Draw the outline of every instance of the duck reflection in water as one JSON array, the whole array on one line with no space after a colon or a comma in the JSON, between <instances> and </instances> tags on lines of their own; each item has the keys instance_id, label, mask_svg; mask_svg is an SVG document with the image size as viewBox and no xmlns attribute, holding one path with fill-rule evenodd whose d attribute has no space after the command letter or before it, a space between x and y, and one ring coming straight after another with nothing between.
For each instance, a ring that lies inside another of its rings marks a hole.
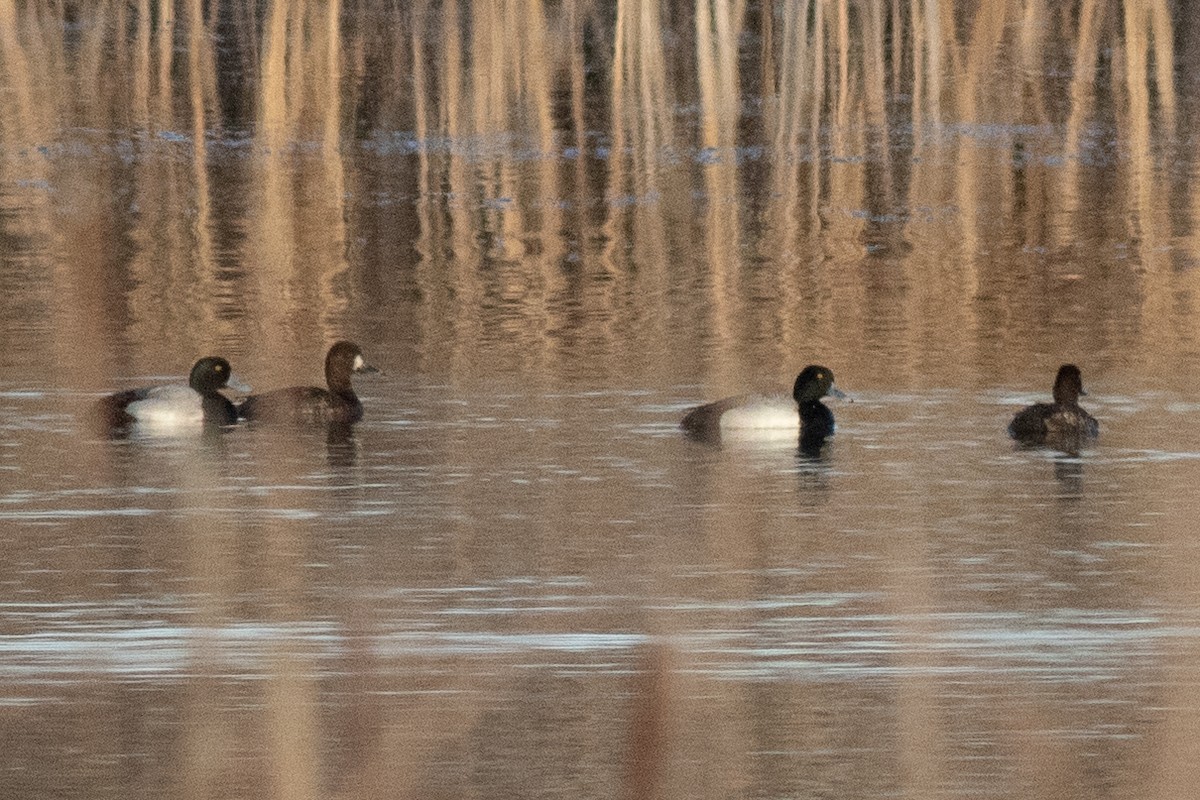
<instances>
[{"instance_id":1,"label":"duck reflection in water","mask_svg":"<svg viewBox=\"0 0 1200 800\"><path fill-rule=\"evenodd\" d=\"M1086 394L1082 384L1081 371L1073 364L1063 364L1058 371L1053 388L1053 403L1036 403L1025 408L1015 415L1008 427L1009 436L1025 447L1048 447L1070 455L1078 455L1083 447L1099 437L1099 422L1078 404L1078 397Z\"/></svg>"},{"instance_id":2,"label":"duck reflection in water","mask_svg":"<svg viewBox=\"0 0 1200 800\"><path fill-rule=\"evenodd\" d=\"M356 465L358 457L358 444L355 438L354 427L351 423L329 424L326 430L326 459L328 466L332 469L345 469Z\"/></svg>"},{"instance_id":3,"label":"duck reflection in water","mask_svg":"<svg viewBox=\"0 0 1200 800\"><path fill-rule=\"evenodd\" d=\"M1061 488L1060 498L1066 500L1077 500L1082 496L1084 469L1082 460L1073 456L1059 455L1054 458L1054 476Z\"/></svg>"},{"instance_id":4,"label":"duck reflection in water","mask_svg":"<svg viewBox=\"0 0 1200 800\"><path fill-rule=\"evenodd\" d=\"M844 398L844 394L834 386L833 372L821 365L808 365L800 372L794 383L791 403L782 398L751 395L740 395L723 399L694 408L681 421L680 426L690 438L710 443L718 443L725 437L753 440L777 440L799 436L799 452L803 457L813 458L819 456L822 446L835 430L834 415L820 400L827 395Z\"/></svg>"}]
</instances>

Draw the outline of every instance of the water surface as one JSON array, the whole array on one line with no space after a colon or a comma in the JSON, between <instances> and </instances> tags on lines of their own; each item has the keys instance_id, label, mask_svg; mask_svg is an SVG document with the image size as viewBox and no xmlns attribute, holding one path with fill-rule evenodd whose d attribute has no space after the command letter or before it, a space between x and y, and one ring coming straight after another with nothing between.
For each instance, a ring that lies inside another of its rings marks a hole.
<instances>
[{"instance_id":1,"label":"water surface","mask_svg":"<svg viewBox=\"0 0 1200 800\"><path fill-rule=\"evenodd\" d=\"M905 8L838 6L695 8L652 3L268 4L260 11L140 5L64 11L33 2L0 13L0 542L0 795L18 797L851 797L1174 798L1188 795L1195 755L1200 612L1194 493L1200 477L1200 404L1194 180L1194 23L1164 5L1032 11L1011 3ZM200 435L103 437L83 422L104 391L183 377L196 357L219 352L258 390L320 381L324 350L340 337L355 339L385 375L357 379L367 418L350 432L246 426ZM691 442L676 427L692 404L746 390L786 392L802 366L829 365L850 401L831 401L839 432L816 459L786 441ZM1045 399L1061 362L1079 363L1103 438L1078 457L1012 447L1003 428L1021 405Z\"/></svg>"}]
</instances>

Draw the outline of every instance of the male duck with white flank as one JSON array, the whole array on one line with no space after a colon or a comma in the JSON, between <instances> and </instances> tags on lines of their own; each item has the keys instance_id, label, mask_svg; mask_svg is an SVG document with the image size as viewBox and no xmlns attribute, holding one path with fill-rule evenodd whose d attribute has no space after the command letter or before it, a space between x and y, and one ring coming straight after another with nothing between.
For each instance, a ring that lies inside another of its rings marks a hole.
<instances>
[{"instance_id":1,"label":"male duck with white flank","mask_svg":"<svg viewBox=\"0 0 1200 800\"><path fill-rule=\"evenodd\" d=\"M197 360L190 373L188 386L164 385L136 388L108 395L97 402L94 411L94 417L99 426L114 430L121 430L136 425L141 428L163 431L185 430L206 425L228 425L237 422L237 413L232 403L218 391L233 381L236 387L245 388L232 375L229 362L222 357L210 356Z\"/></svg>"},{"instance_id":2,"label":"male duck with white flank","mask_svg":"<svg viewBox=\"0 0 1200 800\"><path fill-rule=\"evenodd\" d=\"M820 400L827 395L844 398L844 394L834 386L833 371L819 365L808 365L800 372L794 383L792 396L796 406L784 405L776 399L752 395L740 395L705 404L690 411L681 422L681 426L690 436L709 441L718 440L723 433L734 434L740 432L752 434L773 431L786 432L792 436L798 429L800 450L808 455L817 453L828 437L833 435L835 427L833 414Z\"/></svg>"}]
</instances>

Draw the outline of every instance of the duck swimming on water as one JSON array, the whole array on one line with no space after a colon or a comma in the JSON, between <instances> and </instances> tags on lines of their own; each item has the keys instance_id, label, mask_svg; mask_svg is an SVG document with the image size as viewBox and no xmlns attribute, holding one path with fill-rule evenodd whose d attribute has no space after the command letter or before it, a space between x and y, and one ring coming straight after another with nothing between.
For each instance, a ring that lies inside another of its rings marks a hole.
<instances>
[{"instance_id":1,"label":"duck swimming on water","mask_svg":"<svg viewBox=\"0 0 1200 800\"><path fill-rule=\"evenodd\" d=\"M377 369L366 362L358 345L348 341L338 341L327 352L324 370L328 389L312 386L296 386L248 396L238 408L239 414L246 420L300 424L349 424L359 421L363 415L363 407L351 384L351 376L355 373L378 373Z\"/></svg>"},{"instance_id":2,"label":"duck swimming on water","mask_svg":"<svg viewBox=\"0 0 1200 800\"><path fill-rule=\"evenodd\" d=\"M844 398L844 394L834 386L834 377L832 371L820 365L808 365L800 372L795 381L792 394L795 406L781 404L774 399L751 395L734 396L703 405L691 410L680 423L682 429L691 436L705 440L719 440L723 432L798 431L801 452L811 454L819 451L825 440L834 433L835 426L833 414L820 400L827 395Z\"/></svg>"},{"instance_id":3,"label":"duck swimming on water","mask_svg":"<svg viewBox=\"0 0 1200 800\"><path fill-rule=\"evenodd\" d=\"M94 418L98 426L117 431L135 424L145 428L176 430L200 426L205 424L226 425L236 423L237 413L232 403L218 391L230 383L232 373L229 361L216 355L198 359L190 372L188 386L164 385L137 388L111 394L98 401L94 409Z\"/></svg>"},{"instance_id":4,"label":"duck swimming on water","mask_svg":"<svg viewBox=\"0 0 1200 800\"><path fill-rule=\"evenodd\" d=\"M1024 446L1048 446L1072 454L1077 453L1085 444L1095 440L1099 434L1099 422L1080 406L1078 400L1081 395L1086 395L1079 368L1073 364L1064 364L1058 369L1053 390L1053 403L1036 403L1025 408L1016 414L1008 426L1008 435Z\"/></svg>"}]
</instances>

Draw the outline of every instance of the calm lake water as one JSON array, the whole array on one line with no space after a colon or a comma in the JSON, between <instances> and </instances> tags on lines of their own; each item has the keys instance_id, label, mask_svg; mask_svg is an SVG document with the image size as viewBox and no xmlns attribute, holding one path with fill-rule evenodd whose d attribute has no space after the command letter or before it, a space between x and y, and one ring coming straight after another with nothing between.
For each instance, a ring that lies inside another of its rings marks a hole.
<instances>
[{"instance_id":1,"label":"calm lake water","mask_svg":"<svg viewBox=\"0 0 1200 800\"><path fill-rule=\"evenodd\" d=\"M704 4L522 0L359 3L0 4L0 796L18 798L895 798L1180 798L1192 795L1200 749L1200 198L1195 135L1200 21L1168 4ZM243 425L206 435L103 437L83 423L104 392L184 376L197 357L220 353L255 390L320 382L324 351L339 338L355 339L384 374L356 379L367 417L349 433ZM689 406L746 390L787 392L799 369L826 364L850 399L830 401L839 431L817 459L799 455L795 441L691 442L676 427ZM1079 363L1103 437L1078 457L1012 447L1004 426L1021 405L1048 398L1056 368Z\"/></svg>"}]
</instances>

